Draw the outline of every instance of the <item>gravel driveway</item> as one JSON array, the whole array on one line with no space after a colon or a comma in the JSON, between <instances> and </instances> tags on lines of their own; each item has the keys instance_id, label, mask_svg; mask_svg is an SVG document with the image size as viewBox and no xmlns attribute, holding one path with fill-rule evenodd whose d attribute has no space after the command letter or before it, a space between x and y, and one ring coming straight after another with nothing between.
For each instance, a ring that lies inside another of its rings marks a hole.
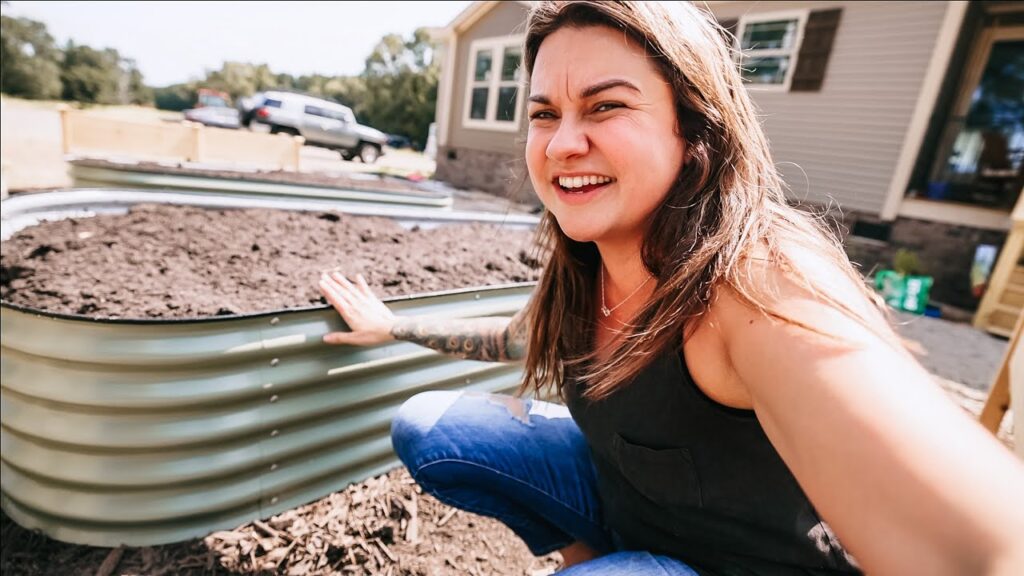
<instances>
[{"instance_id":1,"label":"gravel driveway","mask_svg":"<svg viewBox=\"0 0 1024 576\"><path fill-rule=\"evenodd\" d=\"M970 325L941 319L898 312L893 315L897 330L910 347L924 367L937 376L963 384L975 390L987 392L998 369L1008 345L1007 340L977 329Z\"/></svg>"}]
</instances>

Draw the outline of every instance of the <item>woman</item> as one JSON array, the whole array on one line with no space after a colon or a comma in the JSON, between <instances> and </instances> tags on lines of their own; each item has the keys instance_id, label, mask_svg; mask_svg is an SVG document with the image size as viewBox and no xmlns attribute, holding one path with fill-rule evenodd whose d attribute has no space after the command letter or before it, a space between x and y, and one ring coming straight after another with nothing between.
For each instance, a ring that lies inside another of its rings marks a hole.
<instances>
[{"instance_id":1,"label":"woman","mask_svg":"<svg viewBox=\"0 0 1024 576\"><path fill-rule=\"evenodd\" d=\"M557 390L568 407L510 397L438 392L417 395L405 404L392 425L395 449L423 488L448 504L503 520L538 555L561 550L567 574L941 574L1024 574L1024 466L944 395L896 339L883 310L833 238L805 215L788 206L763 134L720 29L692 5L645 2L542 2L529 15L524 62L529 81L527 163L533 186L547 210L539 231L550 256L529 306L511 319L447 321L394 317L359 277L354 285L338 273L322 277L321 289L352 330L325 336L327 343L368 345L399 338L471 358L501 361L525 360L525 391Z\"/></svg>"}]
</instances>

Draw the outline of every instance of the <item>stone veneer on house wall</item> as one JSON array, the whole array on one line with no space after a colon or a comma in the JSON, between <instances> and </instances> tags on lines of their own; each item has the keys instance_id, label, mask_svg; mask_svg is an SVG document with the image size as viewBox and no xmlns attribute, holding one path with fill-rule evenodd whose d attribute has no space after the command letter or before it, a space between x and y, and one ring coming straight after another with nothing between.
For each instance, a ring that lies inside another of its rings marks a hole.
<instances>
[{"instance_id":1,"label":"stone veneer on house wall","mask_svg":"<svg viewBox=\"0 0 1024 576\"><path fill-rule=\"evenodd\" d=\"M901 248L915 252L925 274L934 278L934 283L930 293L931 300L966 310L975 311L981 301L972 294L970 274L977 247L983 244L989 244L1001 249L1009 233L908 218L899 218L892 222L888 240L882 241L863 238L849 234L857 220L878 222L877 218L848 212L844 219L844 245L849 258L867 275L881 269L892 269L895 253Z\"/></svg>"},{"instance_id":2,"label":"stone veneer on house wall","mask_svg":"<svg viewBox=\"0 0 1024 576\"><path fill-rule=\"evenodd\" d=\"M538 203L526 172L525 162L521 156L462 147L452 147L442 146L437 149L435 178L461 188L481 190L518 202L531 203Z\"/></svg>"}]
</instances>

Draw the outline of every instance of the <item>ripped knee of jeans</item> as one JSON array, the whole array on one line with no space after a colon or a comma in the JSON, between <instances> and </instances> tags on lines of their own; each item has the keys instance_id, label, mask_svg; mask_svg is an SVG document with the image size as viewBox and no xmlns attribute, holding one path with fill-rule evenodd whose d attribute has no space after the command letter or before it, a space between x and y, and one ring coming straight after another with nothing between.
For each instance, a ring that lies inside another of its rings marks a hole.
<instances>
[{"instance_id":1,"label":"ripped knee of jeans","mask_svg":"<svg viewBox=\"0 0 1024 576\"><path fill-rule=\"evenodd\" d=\"M507 395L467 392L466 394L485 398L489 404L502 407L505 409L512 418L528 426L532 426L529 416L529 407L526 400Z\"/></svg>"}]
</instances>

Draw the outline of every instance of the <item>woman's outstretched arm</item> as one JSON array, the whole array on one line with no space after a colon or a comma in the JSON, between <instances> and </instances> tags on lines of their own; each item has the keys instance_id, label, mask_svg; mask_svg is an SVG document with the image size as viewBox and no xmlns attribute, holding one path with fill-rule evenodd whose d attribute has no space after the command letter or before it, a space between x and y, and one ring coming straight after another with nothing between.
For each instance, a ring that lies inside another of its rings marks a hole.
<instances>
[{"instance_id":1,"label":"woman's outstretched arm","mask_svg":"<svg viewBox=\"0 0 1024 576\"><path fill-rule=\"evenodd\" d=\"M826 522L869 574L920 574L941 575L1024 574L1024 465L968 414L952 402L917 362L893 341L884 322L862 324L775 270L765 270L765 283L779 288L771 293L773 310L827 335L769 318L743 303L736 293L725 287L713 305L709 320L717 324L734 374L750 394L754 409L767 435ZM867 301L851 282L838 297L856 306ZM825 267L805 269L812 274L840 274Z\"/></svg>"},{"instance_id":2,"label":"woman's outstretched arm","mask_svg":"<svg viewBox=\"0 0 1024 576\"><path fill-rule=\"evenodd\" d=\"M327 300L341 315L350 328L350 332L335 332L325 335L324 341L331 344L372 345L397 339L416 343L443 353L474 360L505 362L519 361L525 357L526 341L526 327L523 310L512 317L493 317L462 319L447 319L423 316L397 316L372 292L362 275L357 275L355 284L338 272L329 272L320 277L319 288Z\"/></svg>"}]
</instances>

